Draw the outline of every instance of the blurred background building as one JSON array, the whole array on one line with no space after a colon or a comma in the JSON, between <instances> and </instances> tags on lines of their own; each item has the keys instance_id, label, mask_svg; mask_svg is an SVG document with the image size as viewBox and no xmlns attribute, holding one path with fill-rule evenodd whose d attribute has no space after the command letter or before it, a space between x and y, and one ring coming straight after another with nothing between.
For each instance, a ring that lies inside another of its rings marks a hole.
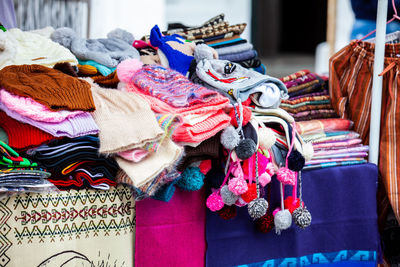
<instances>
[{"instance_id":1,"label":"blurred background building","mask_svg":"<svg viewBox=\"0 0 400 267\"><path fill-rule=\"evenodd\" d=\"M67 26L73 28L79 35L94 38L105 37L107 33L118 27L133 33L137 39L149 33L152 26L158 24L162 30L167 28L168 23L181 23L191 26L199 25L217 14L224 13L226 20L233 24L245 22L248 26L242 36L253 43L267 69L268 75L279 76L304 68L321 73L327 72L329 55L338 50L349 42L354 20L354 16L351 6L351 0L308 0L307 2L284 0L157 0L150 1L118 0L13 0L16 13L17 26L24 30L31 30L45 27L49 25L56 27ZM330 21L327 14L331 14Z\"/></svg>"}]
</instances>

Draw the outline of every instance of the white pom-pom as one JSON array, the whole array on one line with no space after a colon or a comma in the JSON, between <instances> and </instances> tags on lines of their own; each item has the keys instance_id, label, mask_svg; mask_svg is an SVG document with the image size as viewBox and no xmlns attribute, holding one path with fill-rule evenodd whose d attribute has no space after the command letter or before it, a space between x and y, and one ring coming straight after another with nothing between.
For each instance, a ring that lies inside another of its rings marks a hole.
<instances>
[{"instance_id":1,"label":"white pom-pom","mask_svg":"<svg viewBox=\"0 0 400 267\"><path fill-rule=\"evenodd\" d=\"M233 150L239 143L240 141L240 137L238 133L233 126L229 126L222 132L221 137L221 143L225 148L229 150Z\"/></svg>"},{"instance_id":2,"label":"white pom-pom","mask_svg":"<svg viewBox=\"0 0 400 267\"><path fill-rule=\"evenodd\" d=\"M194 56L197 62L201 61L203 59L212 59L214 58L212 49L207 45L205 44L198 44L200 45L196 45L194 52Z\"/></svg>"},{"instance_id":3,"label":"white pom-pom","mask_svg":"<svg viewBox=\"0 0 400 267\"><path fill-rule=\"evenodd\" d=\"M311 143L304 143L302 147L302 154L305 159L306 162L311 160L313 156L314 152L314 151L313 147Z\"/></svg>"},{"instance_id":4,"label":"white pom-pom","mask_svg":"<svg viewBox=\"0 0 400 267\"><path fill-rule=\"evenodd\" d=\"M277 212L274 217L275 230L278 235L280 234L282 230L286 230L287 229L291 226L292 222L292 216L289 210L288 209L284 209Z\"/></svg>"},{"instance_id":5,"label":"white pom-pom","mask_svg":"<svg viewBox=\"0 0 400 267\"><path fill-rule=\"evenodd\" d=\"M270 149L275 143L276 141L276 137L271 129L262 127L264 128L262 128L259 130L258 135L260 145L266 149Z\"/></svg>"}]
</instances>

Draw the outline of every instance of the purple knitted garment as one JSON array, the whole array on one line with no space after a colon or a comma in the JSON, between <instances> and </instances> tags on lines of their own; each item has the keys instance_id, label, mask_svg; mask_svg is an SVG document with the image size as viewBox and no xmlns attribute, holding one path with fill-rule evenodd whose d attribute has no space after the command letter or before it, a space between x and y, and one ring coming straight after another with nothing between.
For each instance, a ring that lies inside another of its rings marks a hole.
<instances>
[{"instance_id":1,"label":"purple knitted garment","mask_svg":"<svg viewBox=\"0 0 400 267\"><path fill-rule=\"evenodd\" d=\"M131 81L142 91L147 94L157 98L175 107L186 107L207 102L213 99L218 93L199 85L193 83L177 71L157 65L147 65L137 71Z\"/></svg>"}]
</instances>

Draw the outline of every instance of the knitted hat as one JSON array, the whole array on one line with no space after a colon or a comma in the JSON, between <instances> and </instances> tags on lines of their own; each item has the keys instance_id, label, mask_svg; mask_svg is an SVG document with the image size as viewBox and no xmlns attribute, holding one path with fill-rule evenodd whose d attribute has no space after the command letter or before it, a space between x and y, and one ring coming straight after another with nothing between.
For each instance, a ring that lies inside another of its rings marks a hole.
<instances>
[{"instance_id":1,"label":"knitted hat","mask_svg":"<svg viewBox=\"0 0 400 267\"><path fill-rule=\"evenodd\" d=\"M74 65L78 64L77 60L70 50L52 41L48 38L35 33L21 30L17 28L13 28L4 33L0 31L0 69L10 65L37 64L49 67L53 67L57 62L68 62Z\"/></svg>"},{"instance_id":2,"label":"knitted hat","mask_svg":"<svg viewBox=\"0 0 400 267\"><path fill-rule=\"evenodd\" d=\"M56 70L39 65L22 65L20 66L14 65L3 68L0 72L0 86L13 93L18 95L30 97L54 110L66 109L73 110L78 110L93 111L95 108L90 89L90 84L82 80L70 76Z\"/></svg>"},{"instance_id":3,"label":"knitted hat","mask_svg":"<svg viewBox=\"0 0 400 267\"><path fill-rule=\"evenodd\" d=\"M234 101L240 99L242 102L247 100L251 94L260 93L257 99L258 100L256 104L260 105L264 108L276 108L279 104L280 98L287 98L287 89L283 83L279 79L264 75L254 71L246 69L239 64L224 60L219 60L213 59L212 54L207 45L198 45L195 51L195 55L197 63L196 74L207 86L215 89L229 97Z\"/></svg>"},{"instance_id":4,"label":"knitted hat","mask_svg":"<svg viewBox=\"0 0 400 267\"><path fill-rule=\"evenodd\" d=\"M150 35L150 41L152 45L158 47L164 53L168 60L169 67L183 74L184 76L188 72L190 64L194 58L189 52L192 48L193 53L195 45L188 44L189 47L183 48L185 45L185 40L180 36L176 34L169 36L162 36L161 32L157 24L152 29Z\"/></svg>"},{"instance_id":5,"label":"knitted hat","mask_svg":"<svg viewBox=\"0 0 400 267\"><path fill-rule=\"evenodd\" d=\"M6 115L3 111L0 111L0 127L2 127L6 133L8 137L8 145L13 148L19 150L28 149L26 148L38 146L51 140L56 138L51 135L39 129L28 124L22 123L19 122Z\"/></svg>"},{"instance_id":6,"label":"knitted hat","mask_svg":"<svg viewBox=\"0 0 400 267\"><path fill-rule=\"evenodd\" d=\"M193 83L178 72L156 65L147 65L136 72L132 80L135 85L146 93L150 93L154 96L175 107L184 107L191 106L198 103L206 102L213 97L217 95L217 93L202 86Z\"/></svg>"},{"instance_id":7,"label":"knitted hat","mask_svg":"<svg viewBox=\"0 0 400 267\"><path fill-rule=\"evenodd\" d=\"M159 126L155 116L150 107L145 101L136 95L131 93L114 90L103 89L93 84L92 90L95 103L97 108L93 116L100 129L99 137L100 139L100 153L115 153L136 148L141 148L147 144L158 141L162 137L163 132Z\"/></svg>"},{"instance_id":8,"label":"knitted hat","mask_svg":"<svg viewBox=\"0 0 400 267\"><path fill-rule=\"evenodd\" d=\"M93 39L86 39L78 37L72 28L63 27L55 30L50 36L51 40L60 44L70 49L73 54L80 60L92 60L100 64L110 68L116 67L123 60L130 58L139 58L139 52L132 46L133 36L121 36L126 33L111 32L107 38Z\"/></svg>"}]
</instances>

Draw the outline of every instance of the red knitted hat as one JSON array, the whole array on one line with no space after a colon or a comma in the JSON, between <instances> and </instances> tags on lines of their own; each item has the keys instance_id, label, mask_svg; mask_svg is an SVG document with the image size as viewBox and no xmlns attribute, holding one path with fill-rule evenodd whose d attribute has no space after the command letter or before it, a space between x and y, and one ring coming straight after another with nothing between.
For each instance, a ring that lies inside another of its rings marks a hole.
<instances>
[{"instance_id":1,"label":"red knitted hat","mask_svg":"<svg viewBox=\"0 0 400 267\"><path fill-rule=\"evenodd\" d=\"M51 140L56 138L55 137L33 126L17 121L10 117L4 112L0 110L0 127L2 127L7 134L9 142L8 145L13 148L17 150L24 150L33 147L38 146Z\"/></svg>"}]
</instances>

